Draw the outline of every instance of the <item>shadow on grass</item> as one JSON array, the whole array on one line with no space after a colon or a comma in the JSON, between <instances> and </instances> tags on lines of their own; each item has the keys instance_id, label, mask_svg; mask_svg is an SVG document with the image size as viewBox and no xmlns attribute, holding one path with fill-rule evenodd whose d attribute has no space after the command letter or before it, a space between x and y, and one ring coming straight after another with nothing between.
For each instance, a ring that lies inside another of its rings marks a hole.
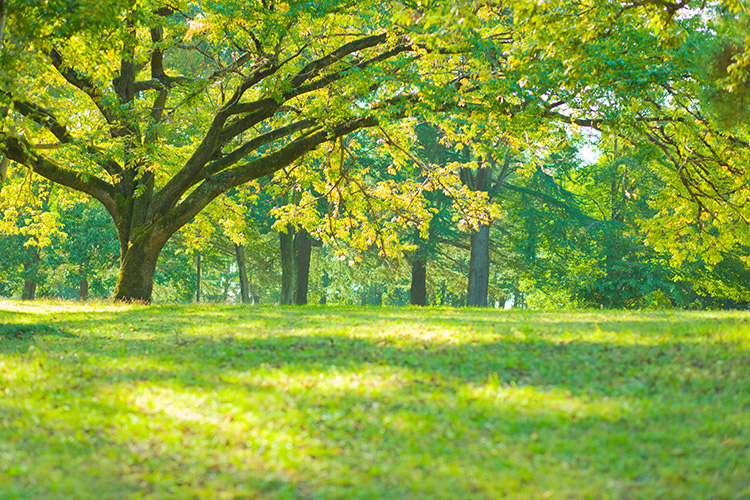
<instances>
[{"instance_id":1,"label":"shadow on grass","mask_svg":"<svg viewBox=\"0 0 750 500\"><path fill-rule=\"evenodd\" d=\"M56 460L65 437L74 442L64 448L73 465L57 465L59 483L69 498L83 498L84 489L173 499L205 488L231 498L541 498L553 491L555 498L748 498L747 465L750 461L750 354L736 345L711 336L718 328L732 328L740 322L690 318L684 321L658 317L606 320L577 316L540 323L499 315L478 323L460 318L433 318L433 326L456 328L467 324L492 334L471 342L447 343L411 339L350 337L345 327L355 320L382 325L391 320L373 312L328 314L296 326L298 310L284 316L281 328L252 309L236 325L215 325L217 338L189 333L197 324L221 321L222 309L169 322L173 333L151 339L111 338L107 328L126 330L159 321L139 314L92 316L84 325L105 330L83 345L52 337L44 346L55 371L76 374L76 382L49 388L45 395L61 394L74 411L93 419L72 429L61 422L64 411L39 424L37 433L18 431L31 445L10 441L0 446L31 464ZM571 329L582 334L596 327L606 332L634 332L659 339L652 344L626 344L582 339L562 342L555 337ZM16 421L33 422L34 410L4 405L0 412ZM127 434L117 430L118 418L136 420ZM343 328L338 335L302 332L314 328ZM104 401L102 396L124 387L128 394ZM57 323L58 328L82 328L79 320ZM75 473L75 467L102 471L88 476ZM422 324L422 319L397 319L408 325ZM94 359L82 365L81 348Z\"/></svg>"},{"instance_id":2,"label":"shadow on grass","mask_svg":"<svg viewBox=\"0 0 750 500\"><path fill-rule=\"evenodd\" d=\"M76 336L52 325L44 323L12 323L10 324L0 324L0 339L7 340L29 340L35 337L52 337L75 338Z\"/></svg>"}]
</instances>

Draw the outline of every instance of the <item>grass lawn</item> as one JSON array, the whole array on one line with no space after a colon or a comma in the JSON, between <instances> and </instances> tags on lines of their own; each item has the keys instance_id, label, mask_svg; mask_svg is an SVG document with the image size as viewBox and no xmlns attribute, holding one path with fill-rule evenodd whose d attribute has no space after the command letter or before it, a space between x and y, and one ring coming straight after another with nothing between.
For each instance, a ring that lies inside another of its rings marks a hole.
<instances>
[{"instance_id":1,"label":"grass lawn","mask_svg":"<svg viewBox=\"0 0 750 500\"><path fill-rule=\"evenodd\" d=\"M548 499L750 499L750 314L741 312L601 312L551 313L466 310L332 307L119 306L100 303L86 304L0 302L0 499Z\"/></svg>"}]
</instances>

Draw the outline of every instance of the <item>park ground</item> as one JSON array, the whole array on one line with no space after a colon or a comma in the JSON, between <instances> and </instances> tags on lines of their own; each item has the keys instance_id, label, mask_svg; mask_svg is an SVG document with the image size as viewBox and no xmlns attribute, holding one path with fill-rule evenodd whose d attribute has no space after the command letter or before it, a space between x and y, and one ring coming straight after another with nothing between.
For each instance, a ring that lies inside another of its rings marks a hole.
<instances>
[{"instance_id":1,"label":"park ground","mask_svg":"<svg viewBox=\"0 0 750 500\"><path fill-rule=\"evenodd\" d=\"M0 499L630 499L750 499L750 314L743 312L542 312L428 308L159 306L0 301Z\"/></svg>"}]
</instances>

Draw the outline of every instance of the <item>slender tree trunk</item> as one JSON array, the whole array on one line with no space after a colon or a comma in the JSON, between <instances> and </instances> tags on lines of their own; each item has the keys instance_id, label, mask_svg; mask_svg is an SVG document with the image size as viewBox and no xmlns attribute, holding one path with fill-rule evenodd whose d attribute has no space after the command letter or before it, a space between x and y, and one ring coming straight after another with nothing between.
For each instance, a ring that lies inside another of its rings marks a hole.
<instances>
[{"instance_id":1,"label":"slender tree trunk","mask_svg":"<svg viewBox=\"0 0 750 500\"><path fill-rule=\"evenodd\" d=\"M319 303L321 305L327 305L327 289L330 284L330 277L327 271L324 269L321 281L321 295Z\"/></svg>"},{"instance_id":2,"label":"slender tree trunk","mask_svg":"<svg viewBox=\"0 0 750 500\"><path fill-rule=\"evenodd\" d=\"M80 277L78 291L78 301L84 301L88 300L89 292L89 281L84 273L83 266L79 264L79 273Z\"/></svg>"},{"instance_id":3,"label":"slender tree trunk","mask_svg":"<svg viewBox=\"0 0 750 500\"><path fill-rule=\"evenodd\" d=\"M7 174L9 163L9 159L5 156L0 155L0 190L1 192L7 180Z\"/></svg>"},{"instance_id":4,"label":"slender tree trunk","mask_svg":"<svg viewBox=\"0 0 750 500\"><path fill-rule=\"evenodd\" d=\"M415 257L412 263L412 275L410 293L410 305L427 306L426 276L426 262L421 257Z\"/></svg>"},{"instance_id":5,"label":"slender tree trunk","mask_svg":"<svg viewBox=\"0 0 750 500\"><path fill-rule=\"evenodd\" d=\"M362 292L361 299L361 305L366 305L383 306L383 291L375 285L370 285Z\"/></svg>"},{"instance_id":6,"label":"slender tree trunk","mask_svg":"<svg viewBox=\"0 0 750 500\"><path fill-rule=\"evenodd\" d=\"M238 268L239 279L240 283L241 300L243 304L250 304L249 287L247 272L247 262L244 247L244 245L239 245L235 244L235 251Z\"/></svg>"},{"instance_id":7,"label":"slender tree trunk","mask_svg":"<svg viewBox=\"0 0 750 500\"><path fill-rule=\"evenodd\" d=\"M250 285L250 289L249 290L253 305L257 305L260 304L261 299L260 295L260 291L258 288L258 286L251 283Z\"/></svg>"},{"instance_id":8,"label":"slender tree trunk","mask_svg":"<svg viewBox=\"0 0 750 500\"><path fill-rule=\"evenodd\" d=\"M226 303L228 301L229 293L231 286L231 267L227 266L225 269L222 280L222 303Z\"/></svg>"},{"instance_id":9,"label":"slender tree trunk","mask_svg":"<svg viewBox=\"0 0 750 500\"><path fill-rule=\"evenodd\" d=\"M89 282L86 278L82 278L84 279L79 280L79 285L78 298L80 301L84 301L88 300L89 294Z\"/></svg>"},{"instance_id":10,"label":"slender tree trunk","mask_svg":"<svg viewBox=\"0 0 750 500\"><path fill-rule=\"evenodd\" d=\"M282 270L282 277L280 303L282 305L289 305L294 304L295 267L294 244L294 231L289 226L286 233L282 232L279 233L280 241L281 264Z\"/></svg>"},{"instance_id":11,"label":"slender tree trunk","mask_svg":"<svg viewBox=\"0 0 750 500\"><path fill-rule=\"evenodd\" d=\"M490 237L489 225L484 224L479 226L478 230L471 233L471 251L470 258L468 287L467 306L472 307L487 307L489 276L489 247Z\"/></svg>"},{"instance_id":12,"label":"slender tree trunk","mask_svg":"<svg viewBox=\"0 0 750 500\"><path fill-rule=\"evenodd\" d=\"M39 248L35 246L31 246L26 251L28 255L28 259L24 263L24 286L22 294L22 300L34 300L37 286L38 274L38 269L41 258Z\"/></svg>"},{"instance_id":13,"label":"slender tree trunk","mask_svg":"<svg viewBox=\"0 0 750 500\"><path fill-rule=\"evenodd\" d=\"M489 268L490 264L489 255L490 232L489 224L481 224L476 231L472 231L467 295L467 307L487 307L488 301ZM473 191L488 192L492 179L492 168L488 167L477 168L476 173L472 173L471 169L465 168L461 170L462 182Z\"/></svg>"},{"instance_id":14,"label":"slender tree trunk","mask_svg":"<svg viewBox=\"0 0 750 500\"><path fill-rule=\"evenodd\" d=\"M312 243L306 230L302 229L295 235L296 259L296 285L295 302L298 306L307 304L307 299L309 283L309 274L311 257Z\"/></svg>"},{"instance_id":15,"label":"slender tree trunk","mask_svg":"<svg viewBox=\"0 0 750 500\"><path fill-rule=\"evenodd\" d=\"M518 308L525 309L527 306L525 298L525 293L518 288L514 287L513 292L513 307Z\"/></svg>"},{"instance_id":16,"label":"slender tree trunk","mask_svg":"<svg viewBox=\"0 0 750 500\"><path fill-rule=\"evenodd\" d=\"M200 303L201 301L201 255L198 251L196 261L196 303Z\"/></svg>"}]
</instances>

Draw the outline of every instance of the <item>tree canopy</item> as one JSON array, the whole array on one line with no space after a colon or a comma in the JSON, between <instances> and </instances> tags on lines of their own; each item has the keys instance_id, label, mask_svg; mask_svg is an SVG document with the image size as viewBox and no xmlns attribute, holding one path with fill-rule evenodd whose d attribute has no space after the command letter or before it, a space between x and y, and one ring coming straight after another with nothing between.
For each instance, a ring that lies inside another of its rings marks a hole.
<instances>
[{"instance_id":1,"label":"tree canopy","mask_svg":"<svg viewBox=\"0 0 750 500\"><path fill-rule=\"evenodd\" d=\"M662 209L651 239L659 246L673 248L687 237L709 252L711 237L730 245L748 234L746 162L750 137L744 123L728 124L719 104L728 98L744 107L749 53L736 34L748 24L745 4L734 0L709 6L697 1L540 2L520 0L507 4L467 0L457 2L323 1L103 1L65 0L0 2L0 155L48 180L93 197L109 211L118 232L121 262L115 299L150 301L157 258L168 240L218 198L250 196L258 190L257 180L280 171L306 179L320 196L341 194L340 185L357 181L332 155L343 152L342 138L366 129L377 144L394 149L394 168L405 168L397 152L406 150L418 122L437 126L449 148L471 150L470 158L478 168L509 149L528 158L566 146L574 127L588 126L625 138L631 146L656 145L662 153L652 161L672 186L658 201ZM423 227L430 214L422 193L439 190L467 203L470 224L478 224L488 212L475 208L487 195L462 185L459 172L467 165L449 161L384 187L379 193L395 205L406 197L411 216L393 220L397 227ZM708 71L701 66L707 53L730 54ZM369 208L353 201L338 217L355 217ZM363 232L364 244L379 244Z\"/></svg>"}]
</instances>

